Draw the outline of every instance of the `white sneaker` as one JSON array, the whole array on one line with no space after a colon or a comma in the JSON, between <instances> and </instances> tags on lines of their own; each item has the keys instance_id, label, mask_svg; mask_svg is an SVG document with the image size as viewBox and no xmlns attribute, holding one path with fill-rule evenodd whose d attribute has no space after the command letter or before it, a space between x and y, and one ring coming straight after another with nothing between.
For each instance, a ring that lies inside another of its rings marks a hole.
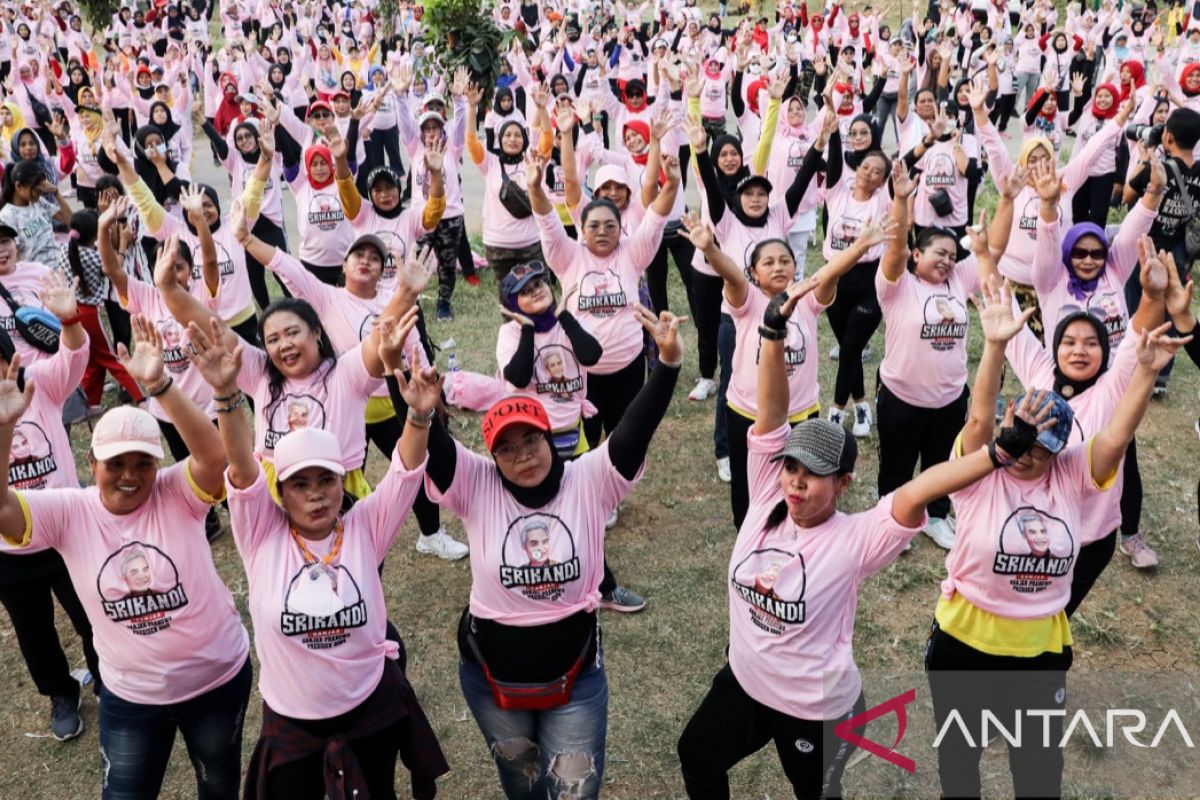
<instances>
[{"instance_id":1,"label":"white sneaker","mask_svg":"<svg viewBox=\"0 0 1200 800\"><path fill-rule=\"evenodd\" d=\"M614 528L618 522L619 512L619 506L614 508L605 524L605 529L608 530Z\"/></svg>"},{"instance_id":2,"label":"white sneaker","mask_svg":"<svg viewBox=\"0 0 1200 800\"><path fill-rule=\"evenodd\" d=\"M836 361L839 360L840 354L840 345L836 345L830 349L828 356L830 360Z\"/></svg>"},{"instance_id":3,"label":"white sneaker","mask_svg":"<svg viewBox=\"0 0 1200 800\"><path fill-rule=\"evenodd\" d=\"M439 528L435 533L427 536L420 534L416 544L417 553L436 555L445 560L458 560L468 555L469 547L465 544L454 539L443 528Z\"/></svg>"},{"instance_id":4,"label":"white sneaker","mask_svg":"<svg viewBox=\"0 0 1200 800\"><path fill-rule=\"evenodd\" d=\"M702 377L698 381L693 390L688 394L688 401L699 402L704 401L716 394L718 387L714 380Z\"/></svg>"},{"instance_id":5,"label":"white sneaker","mask_svg":"<svg viewBox=\"0 0 1200 800\"><path fill-rule=\"evenodd\" d=\"M858 438L862 438L867 437L870 433L872 422L872 416L869 404L865 402L854 403L854 417L851 431L854 436Z\"/></svg>"},{"instance_id":6,"label":"white sneaker","mask_svg":"<svg viewBox=\"0 0 1200 800\"><path fill-rule=\"evenodd\" d=\"M843 409L839 409L835 407L830 407L827 417L828 421L840 426L844 426L846 417L846 413Z\"/></svg>"},{"instance_id":7,"label":"white sneaker","mask_svg":"<svg viewBox=\"0 0 1200 800\"><path fill-rule=\"evenodd\" d=\"M717 459L717 471L719 479L723 482L727 483L731 483L731 470L729 457L722 457Z\"/></svg>"},{"instance_id":8,"label":"white sneaker","mask_svg":"<svg viewBox=\"0 0 1200 800\"><path fill-rule=\"evenodd\" d=\"M939 547L945 550L949 550L953 546L955 539L955 533L945 518L929 518L927 523L922 531Z\"/></svg>"}]
</instances>

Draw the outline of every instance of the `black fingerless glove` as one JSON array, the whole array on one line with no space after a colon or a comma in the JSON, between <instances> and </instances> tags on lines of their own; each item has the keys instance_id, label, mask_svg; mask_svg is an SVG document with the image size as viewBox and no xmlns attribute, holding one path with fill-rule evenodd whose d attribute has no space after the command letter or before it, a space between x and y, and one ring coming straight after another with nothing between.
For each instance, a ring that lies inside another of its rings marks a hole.
<instances>
[{"instance_id":1,"label":"black fingerless glove","mask_svg":"<svg viewBox=\"0 0 1200 800\"><path fill-rule=\"evenodd\" d=\"M1037 441L1038 435L1037 426L1015 416L1012 426L1003 426L995 440L995 445L1004 451L1015 461L1027 453Z\"/></svg>"},{"instance_id":2,"label":"black fingerless glove","mask_svg":"<svg viewBox=\"0 0 1200 800\"><path fill-rule=\"evenodd\" d=\"M782 308L788 300L788 295L786 291L773 296L770 300L764 313L763 326L776 332L785 333L787 329L788 315L783 313Z\"/></svg>"}]
</instances>

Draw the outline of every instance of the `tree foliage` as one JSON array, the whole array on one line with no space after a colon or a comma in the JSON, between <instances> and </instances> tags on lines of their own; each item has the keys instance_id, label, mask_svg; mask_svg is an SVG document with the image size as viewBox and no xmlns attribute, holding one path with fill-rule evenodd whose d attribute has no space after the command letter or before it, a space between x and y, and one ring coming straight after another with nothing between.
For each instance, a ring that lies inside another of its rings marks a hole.
<instances>
[{"instance_id":1,"label":"tree foliage","mask_svg":"<svg viewBox=\"0 0 1200 800\"><path fill-rule=\"evenodd\" d=\"M504 31L497 25L488 8L482 0L427 0L422 23L427 32L427 38L449 75L460 65L466 66L475 82L486 88L493 87L500 72L500 59L510 46L516 31Z\"/></svg>"}]
</instances>

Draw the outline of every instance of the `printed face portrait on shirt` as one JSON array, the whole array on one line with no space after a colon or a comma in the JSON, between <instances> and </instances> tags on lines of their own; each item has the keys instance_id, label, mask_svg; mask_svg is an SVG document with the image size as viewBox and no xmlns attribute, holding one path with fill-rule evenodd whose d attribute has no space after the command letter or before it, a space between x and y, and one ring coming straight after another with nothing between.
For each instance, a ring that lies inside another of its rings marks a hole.
<instances>
[{"instance_id":1,"label":"printed face portrait on shirt","mask_svg":"<svg viewBox=\"0 0 1200 800\"><path fill-rule=\"evenodd\" d=\"M407 240L391 230L378 230L373 232L384 244L387 250L380 279L382 281L394 280L396 273L396 259L399 258L403 261L407 256Z\"/></svg>"},{"instance_id":2,"label":"printed face portrait on shirt","mask_svg":"<svg viewBox=\"0 0 1200 800\"><path fill-rule=\"evenodd\" d=\"M1074 540L1066 524L1060 519L1042 510L1026 506L1014 511L1005 522L1000 535L999 548L993 566L993 573L1011 576L1010 584L1015 592L1022 594L1036 593L1049 587L1054 579L1067 579L1075 552Z\"/></svg>"},{"instance_id":3,"label":"printed face portrait on shirt","mask_svg":"<svg viewBox=\"0 0 1200 800\"><path fill-rule=\"evenodd\" d=\"M285 612L316 617L327 617L357 603L361 598L357 584L347 569L339 564L306 563L290 582L285 600Z\"/></svg>"},{"instance_id":4,"label":"printed face portrait on shirt","mask_svg":"<svg viewBox=\"0 0 1200 800\"><path fill-rule=\"evenodd\" d=\"M9 468L9 483L12 488L21 489L44 488L47 476L57 469L51 450L51 444L45 432L37 423L30 421L22 421L13 429Z\"/></svg>"},{"instance_id":5,"label":"printed face portrait on shirt","mask_svg":"<svg viewBox=\"0 0 1200 800\"><path fill-rule=\"evenodd\" d=\"M600 272L590 272L583 276L580 285L580 291L577 302L580 311L602 316L611 316L626 305L626 297L619 276L611 270Z\"/></svg>"},{"instance_id":6,"label":"printed face portrait on shirt","mask_svg":"<svg viewBox=\"0 0 1200 800\"><path fill-rule=\"evenodd\" d=\"M769 634L780 635L786 631L788 625L802 623L805 618L804 596L806 584L805 562L802 556L777 548L765 548L753 551L733 568L732 584L736 597L743 601L753 623Z\"/></svg>"},{"instance_id":7,"label":"printed face portrait on shirt","mask_svg":"<svg viewBox=\"0 0 1200 800\"><path fill-rule=\"evenodd\" d=\"M97 579L97 588L103 611L110 620L124 624L136 635L148 635L170 628L173 613L189 604L186 589L180 584L178 570L170 557L156 546L133 540L111 554L101 567Z\"/></svg>"},{"instance_id":8,"label":"printed face portrait on shirt","mask_svg":"<svg viewBox=\"0 0 1200 800\"><path fill-rule=\"evenodd\" d=\"M535 378L536 388L539 393L552 395L557 399L565 399L583 388L582 373L572 351L562 345L555 344L542 347L535 356Z\"/></svg>"},{"instance_id":9,"label":"printed face portrait on shirt","mask_svg":"<svg viewBox=\"0 0 1200 800\"><path fill-rule=\"evenodd\" d=\"M529 599L556 600L562 596L566 584L580 578L580 566L571 532L556 515L537 513L518 517L511 522L505 535L500 572L500 582L505 588L519 592Z\"/></svg>"},{"instance_id":10,"label":"printed face portrait on shirt","mask_svg":"<svg viewBox=\"0 0 1200 800\"><path fill-rule=\"evenodd\" d=\"M939 153L930 158L924 171L925 185L931 191L952 186L957 182L955 176L957 169L955 163L949 154Z\"/></svg>"},{"instance_id":11,"label":"printed face portrait on shirt","mask_svg":"<svg viewBox=\"0 0 1200 800\"><path fill-rule=\"evenodd\" d=\"M287 393L266 409L268 428L265 438L265 447L272 449L278 439L290 432L310 428L326 429L327 423L324 405L314 396L306 394L297 394Z\"/></svg>"}]
</instances>

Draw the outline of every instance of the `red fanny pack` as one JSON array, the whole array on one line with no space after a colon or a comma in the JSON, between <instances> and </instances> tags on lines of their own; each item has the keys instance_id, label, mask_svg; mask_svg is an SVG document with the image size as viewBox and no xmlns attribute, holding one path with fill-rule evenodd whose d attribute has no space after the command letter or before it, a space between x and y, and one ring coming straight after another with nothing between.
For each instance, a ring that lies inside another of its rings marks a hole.
<instances>
[{"instance_id":1,"label":"red fanny pack","mask_svg":"<svg viewBox=\"0 0 1200 800\"><path fill-rule=\"evenodd\" d=\"M466 639L473 655L480 665L487 681L491 688L495 705L502 710L530 710L539 711L553 709L569 703L575 680L582 669L591 643L592 633L585 640L581 652L567 672L560 677L547 682L532 683L501 681L494 678L479 648L473 633L468 632Z\"/></svg>"}]
</instances>

